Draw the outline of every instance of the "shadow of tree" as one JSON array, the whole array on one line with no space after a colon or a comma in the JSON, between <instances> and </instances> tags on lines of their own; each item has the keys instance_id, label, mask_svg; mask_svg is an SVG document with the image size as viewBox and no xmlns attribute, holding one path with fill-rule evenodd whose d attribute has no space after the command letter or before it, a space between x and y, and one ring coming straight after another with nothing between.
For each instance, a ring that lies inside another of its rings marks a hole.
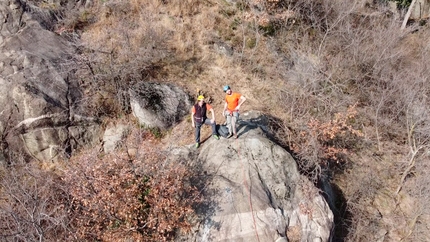
<instances>
[{"instance_id":1,"label":"shadow of tree","mask_svg":"<svg viewBox=\"0 0 430 242\"><path fill-rule=\"evenodd\" d=\"M337 185L332 183L329 181L322 181L320 180L317 185L323 191L322 195L325 199L329 205L333 213L334 217L334 228L332 232L332 242L343 242L347 238L349 233L349 229L352 223L352 213L348 209L347 202L345 197L341 189Z\"/></svg>"},{"instance_id":2,"label":"shadow of tree","mask_svg":"<svg viewBox=\"0 0 430 242\"><path fill-rule=\"evenodd\" d=\"M192 159L195 161L191 169L193 175L190 179L192 185L196 187L202 196L201 201L197 202L193 205L193 208L197 217L200 233L204 235L206 230L213 229L220 230L221 224L212 220L212 217L215 216L216 211L220 210L219 204L212 198L219 196L220 192L219 189L209 188L209 186L216 174L212 174L205 170L203 166L203 162L198 160L198 153L196 152L192 156ZM210 240L215 238L210 238L210 234L205 238Z\"/></svg>"}]
</instances>

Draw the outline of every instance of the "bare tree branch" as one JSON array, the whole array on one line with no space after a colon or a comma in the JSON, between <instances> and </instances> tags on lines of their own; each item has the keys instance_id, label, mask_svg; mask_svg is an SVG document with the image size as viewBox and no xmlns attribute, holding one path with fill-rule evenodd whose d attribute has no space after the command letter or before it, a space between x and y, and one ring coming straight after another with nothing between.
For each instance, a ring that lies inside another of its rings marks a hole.
<instances>
[{"instance_id":1,"label":"bare tree branch","mask_svg":"<svg viewBox=\"0 0 430 242\"><path fill-rule=\"evenodd\" d=\"M414 6L416 2L416 0L412 0L412 1L409 7L404 19L402 24L401 27L402 30L405 29L406 26L412 12Z\"/></svg>"}]
</instances>

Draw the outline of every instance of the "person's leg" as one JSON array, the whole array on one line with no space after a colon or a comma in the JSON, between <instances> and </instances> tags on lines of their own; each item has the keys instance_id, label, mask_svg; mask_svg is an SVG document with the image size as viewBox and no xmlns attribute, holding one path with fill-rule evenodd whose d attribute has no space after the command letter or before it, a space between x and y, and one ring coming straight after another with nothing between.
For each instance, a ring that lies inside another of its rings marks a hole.
<instances>
[{"instance_id":1,"label":"person's leg","mask_svg":"<svg viewBox=\"0 0 430 242\"><path fill-rule=\"evenodd\" d=\"M233 134L235 138L237 138L237 134L236 125L239 115L239 113L237 112L233 112L232 114L231 123Z\"/></svg>"},{"instance_id":2,"label":"person's leg","mask_svg":"<svg viewBox=\"0 0 430 242\"><path fill-rule=\"evenodd\" d=\"M195 132L195 139L196 143L200 143L200 131L202 124L200 123L196 123Z\"/></svg>"},{"instance_id":3,"label":"person's leg","mask_svg":"<svg viewBox=\"0 0 430 242\"><path fill-rule=\"evenodd\" d=\"M229 111L227 111L225 112L226 118L226 125L229 131L229 134L232 134L232 126L231 124L232 116L231 116Z\"/></svg>"},{"instance_id":4,"label":"person's leg","mask_svg":"<svg viewBox=\"0 0 430 242\"><path fill-rule=\"evenodd\" d=\"M212 124L210 119L206 119L205 122L206 125L210 125L212 130L212 134L215 135L217 135L216 126L216 122L213 123Z\"/></svg>"},{"instance_id":5,"label":"person's leg","mask_svg":"<svg viewBox=\"0 0 430 242\"><path fill-rule=\"evenodd\" d=\"M215 137L213 138L219 139L219 137L216 130L216 122L213 123L212 124L210 119L206 119L204 123L204 124L209 125L210 125L212 130L212 135Z\"/></svg>"}]
</instances>

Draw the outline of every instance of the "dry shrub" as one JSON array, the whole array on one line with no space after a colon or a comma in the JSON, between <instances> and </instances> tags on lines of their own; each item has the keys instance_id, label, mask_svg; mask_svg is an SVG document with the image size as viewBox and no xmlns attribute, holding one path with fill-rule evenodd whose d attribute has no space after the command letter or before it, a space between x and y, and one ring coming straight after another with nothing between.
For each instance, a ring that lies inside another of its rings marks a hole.
<instances>
[{"instance_id":1,"label":"dry shrub","mask_svg":"<svg viewBox=\"0 0 430 242\"><path fill-rule=\"evenodd\" d=\"M190 176L188 169L183 166L170 163L163 167L152 166L150 172L158 175L152 177L149 181L149 193L146 200L151 209L147 219L147 230L151 232L148 234L157 241L168 240L172 240L178 227L183 232L189 232L191 228L191 225L188 220L188 216L192 215L194 212L190 205L200 201L200 197L196 189L188 183L184 183L184 179Z\"/></svg>"},{"instance_id":2,"label":"dry shrub","mask_svg":"<svg viewBox=\"0 0 430 242\"><path fill-rule=\"evenodd\" d=\"M394 175L388 169L389 164L388 161L382 160L378 157L370 157L370 162L361 157L354 155L353 162L349 162L348 167L344 173L333 178L335 197L333 213L335 214L335 228L334 241L376 241L380 232L387 228L383 223L383 216L374 203L375 199L383 188L386 195L391 184L387 184L384 182ZM382 167L377 168L376 164ZM388 207L383 207L383 209L388 209Z\"/></svg>"},{"instance_id":3,"label":"dry shrub","mask_svg":"<svg viewBox=\"0 0 430 242\"><path fill-rule=\"evenodd\" d=\"M288 19L293 19L297 16L295 12L289 9L292 3L288 3L288 1L278 0L249 0L243 8L251 11L247 11L244 15L244 21L254 21L263 29L268 27L274 30L278 29L281 25L287 23Z\"/></svg>"},{"instance_id":4,"label":"dry shrub","mask_svg":"<svg viewBox=\"0 0 430 242\"><path fill-rule=\"evenodd\" d=\"M90 10L96 20L91 25L87 26L81 37L80 45L83 51L81 58L82 62L86 64L88 76L82 80L82 85L86 85L86 94L89 100L102 95L104 100L111 100L108 102L97 100L87 102L90 110L101 110L94 115L116 116L120 111L130 111L128 101L128 87L139 81L156 77L163 61L169 56L169 50L166 44L172 32L164 26L156 15L157 11L151 4L144 1L110 1L103 4L96 4Z\"/></svg>"},{"instance_id":5,"label":"dry shrub","mask_svg":"<svg viewBox=\"0 0 430 242\"><path fill-rule=\"evenodd\" d=\"M119 153L115 155L100 156L97 152L88 152L73 158L64 171L64 180L69 186L70 193L73 198L73 209L69 215L75 217L74 226L77 240L123 241L130 239L137 241L162 241L171 240L177 232L189 230L191 226L188 220L193 211L191 204L199 201L199 194L187 181L191 176L189 168L180 163L166 162L164 156L151 147L144 151L144 156L139 156L139 160L129 160L127 154Z\"/></svg>"},{"instance_id":6,"label":"dry shrub","mask_svg":"<svg viewBox=\"0 0 430 242\"><path fill-rule=\"evenodd\" d=\"M198 13L200 10L200 6L202 5L203 1L188 0L161 0L163 1L158 0L164 4L168 5L169 9L169 11L172 15L179 16L193 15ZM208 5L209 1L205 3Z\"/></svg>"},{"instance_id":7,"label":"dry shrub","mask_svg":"<svg viewBox=\"0 0 430 242\"><path fill-rule=\"evenodd\" d=\"M69 230L69 226L70 218L67 213L69 209L68 205L70 201L64 186L57 173L43 169L36 163L25 163L14 160L14 164L7 167L1 167L0 176L0 241L57 241L67 237Z\"/></svg>"},{"instance_id":8,"label":"dry shrub","mask_svg":"<svg viewBox=\"0 0 430 242\"><path fill-rule=\"evenodd\" d=\"M430 203L428 202L430 198L430 189L428 185L430 183L430 179L428 175L430 168L429 164L424 160L428 160L429 155L423 154L422 158L418 164L417 162L417 167L407 180L404 191L405 192L414 199L412 204L407 204L411 206L402 209L405 214L407 214L407 232L404 239L406 241L429 241L430 238L428 234L428 225L430 222Z\"/></svg>"},{"instance_id":9,"label":"dry shrub","mask_svg":"<svg viewBox=\"0 0 430 242\"><path fill-rule=\"evenodd\" d=\"M203 77L196 78L207 68L205 64L212 59L200 60L211 56L200 57L200 53L209 43L213 43L214 31L209 30L220 20L215 11L206 10L210 15L201 13L203 6L212 9L214 4L209 1L205 2L197 1L165 1L157 0L145 1L141 0L125 1L96 2L92 8L86 10L95 16L95 22L87 26L82 34L82 40L79 44L83 52L81 56L87 67L86 75L82 75L82 86L86 87L86 96L88 100L85 104L88 110L94 110L94 116L104 116L117 117L120 112L130 112L128 96L128 88L136 82L151 80L162 81L174 81L188 83L198 81Z\"/></svg>"},{"instance_id":10,"label":"dry shrub","mask_svg":"<svg viewBox=\"0 0 430 242\"><path fill-rule=\"evenodd\" d=\"M357 113L356 108L356 104L348 108L345 113L336 113L333 119L326 122L322 122L316 119L311 119L293 139L291 146L292 150L299 156L303 163L302 164L306 170L311 169L316 169L317 173L314 177L318 177L321 167L326 167L332 163L338 163L345 162L344 158L348 153L351 143L356 141L356 137L361 137L362 135L361 131L357 130L352 124Z\"/></svg>"}]
</instances>

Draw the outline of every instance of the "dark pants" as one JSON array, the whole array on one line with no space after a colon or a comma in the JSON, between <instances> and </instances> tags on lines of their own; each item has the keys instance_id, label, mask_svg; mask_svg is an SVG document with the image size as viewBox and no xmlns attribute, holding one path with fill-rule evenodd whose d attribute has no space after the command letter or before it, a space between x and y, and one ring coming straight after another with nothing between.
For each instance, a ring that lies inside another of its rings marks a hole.
<instances>
[{"instance_id":1,"label":"dark pants","mask_svg":"<svg viewBox=\"0 0 430 242\"><path fill-rule=\"evenodd\" d=\"M213 123L212 124L210 119L205 119L204 123L200 123L196 122L195 131L195 141L198 143L200 143L200 131L203 124L210 125L211 125L212 130L212 134L215 135L217 134L216 129L216 122Z\"/></svg>"}]
</instances>

